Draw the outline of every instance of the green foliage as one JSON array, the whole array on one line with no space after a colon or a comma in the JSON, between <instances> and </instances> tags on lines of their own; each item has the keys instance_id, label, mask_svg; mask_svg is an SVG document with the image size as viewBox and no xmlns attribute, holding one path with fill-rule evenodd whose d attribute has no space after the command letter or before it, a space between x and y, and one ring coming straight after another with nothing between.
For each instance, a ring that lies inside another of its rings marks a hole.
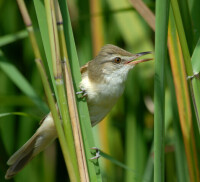
<instances>
[{"instance_id":1,"label":"green foliage","mask_svg":"<svg viewBox=\"0 0 200 182\"><path fill-rule=\"evenodd\" d=\"M159 0L157 1L156 2L156 18L155 41L155 65L154 88L154 103L155 107L154 118L154 142L155 146L154 149L155 155L154 166L154 182L164 182L164 157L165 141L164 143L165 138L165 134L164 130L165 126L165 96L164 98L165 92L165 62L166 58L167 42L168 18L169 20L169 2L168 0L162 1L163 0Z\"/></svg>"},{"instance_id":2,"label":"green foliage","mask_svg":"<svg viewBox=\"0 0 200 182\"><path fill-rule=\"evenodd\" d=\"M171 24L171 43L168 42L168 50L172 50L169 57L165 54L167 43L167 21L168 17L167 8L163 1L143 1L152 9L158 7L157 12L156 38L154 43L154 33L144 20L128 1L116 0L105 0L99 1L101 6L98 13L92 14L90 0L69 1L59 0L63 17L63 24L67 49L75 91L79 91L79 83L81 78L79 66L93 59L92 53L96 47L92 44L93 36L91 18L102 17L101 28L104 34L99 36L104 38L101 42L114 44L134 53L145 51L155 51L155 61L148 62L137 66L130 72L126 84L125 92L123 96L106 119L91 130L86 102L77 98L76 102L80 118L83 135L83 140L86 150L87 164L91 181L101 181L116 182L124 181L129 182L150 182L154 181L179 182L199 181L196 176L192 181L191 170L197 176L200 168L200 158L198 154L200 150L199 119L194 113L200 109L199 80L198 74L190 81L186 82L185 66L189 76L200 71L199 55L200 51L199 0L178 0L173 6L174 14L169 15L175 17L176 23ZM33 51L19 11L16 1L1 0L0 5L0 46L1 50L0 59L0 181L5 181L4 177L7 167L6 162L9 156L25 143L30 136L35 132L39 122L48 111L46 99L39 72L34 61ZM38 156L11 181L21 182L25 181L36 182L49 182L69 181L69 179L60 146L56 143ZM43 0L25 1L30 13L42 57L46 69L49 73L48 77L56 96L57 91L52 68L52 58L45 9ZM191 129L181 122L187 112L190 125L194 131L194 137L187 140L192 141L195 146L188 149L197 153L191 156L194 161L192 166L188 166L188 152L185 143L185 131L191 136ZM87 159L92 156L90 147L97 147L101 149L101 156L98 160L100 164L100 169L97 163ZM191 93L187 85L191 82L195 97L191 97ZM182 53L185 62L181 62ZM181 109L180 103L186 103ZM180 45L177 38L180 34ZM191 105L196 100L196 106ZM166 14L163 18L160 13Z\"/></svg>"}]
</instances>

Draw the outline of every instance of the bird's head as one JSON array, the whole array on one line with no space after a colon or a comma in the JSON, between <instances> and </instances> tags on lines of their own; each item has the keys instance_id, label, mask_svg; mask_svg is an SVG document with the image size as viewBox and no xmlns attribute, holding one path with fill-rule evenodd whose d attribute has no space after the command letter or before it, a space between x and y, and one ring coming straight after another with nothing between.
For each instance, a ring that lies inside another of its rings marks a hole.
<instances>
[{"instance_id":1,"label":"bird's head","mask_svg":"<svg viewBox=\"0 0 200 182\"><path fill-rule=\"evenodd\" d=\"M124 82L126 80L129 70L131 70L135 65L139 63L148 61L153 59L145 59L135 60L138 58L144 55L152 53L153 52L140 52L142 53L133 54L118 47L113 45L108 44L103 47L99 53L89 64L88 69L89 77L94 81L98 82L118 79L120 82Z\"/></svg>"}]
</instances>

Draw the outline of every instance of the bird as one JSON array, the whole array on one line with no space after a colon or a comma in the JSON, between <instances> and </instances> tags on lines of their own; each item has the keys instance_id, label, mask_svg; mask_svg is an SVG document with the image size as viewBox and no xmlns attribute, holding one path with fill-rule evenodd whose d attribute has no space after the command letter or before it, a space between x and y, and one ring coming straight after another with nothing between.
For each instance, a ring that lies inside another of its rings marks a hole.
<instances>
[{"instance_id":1,"label":"bird","mask_svg":"<svg viewBox=\"0 0 200 182\"><path fill-rule=\"evenodd\" d=\"M133 68L139 63L148 61L153 59L143 59L137 60L138 58L147 54L151 54L151 51L133 54L117 46L110 44L106 44L108 45L103 46L98 54L94 59L90 61L80 68L81 75L82 79L79 85L80 91L76 94L84 94L81 96L86 97L92 127L100 122L110 112L112 108L116 103L119 98L124 92L125 84L129 71ZM57 138L57 134L53 119L50 112L41 122L39 127L31 138L17 151L10 157L7 163L10 166L7 171L5 176L6 180L11 178L24 168L27 163L31 161L34 157L42 151L51 143Z\"/></svg>"}]
</instances>

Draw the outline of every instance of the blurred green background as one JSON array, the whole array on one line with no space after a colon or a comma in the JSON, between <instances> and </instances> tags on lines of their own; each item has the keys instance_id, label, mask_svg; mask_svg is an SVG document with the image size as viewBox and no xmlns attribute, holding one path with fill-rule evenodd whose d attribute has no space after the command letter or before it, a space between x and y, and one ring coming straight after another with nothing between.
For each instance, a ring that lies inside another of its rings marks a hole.
<instances>
[{"instance_id":1,"label":"blurred green background","mask_svg":"<svg viewBox=\"0 0 200 182\"><path fill-rule=\"evenodd\" d=\"M6 162L11 154L14 152L27 141L37 128L40 121L48 111L46 104L46 100L39 73L35 64L32 48L22 19L16 1L12 1L0 0L0 46L2 53L0 62L6 63L0 65L0 181L4 181L4 176L7 169ZM129 74L124 95L120 99L109 115L97 126L93 128L96 143L99 148L117 160L128 166L131 170L125 169L102 157L99 159L103 181L108 182L134 181L136 182L140 181L149 182L153 180L153 151L152 153L154 120L153 116L154 108L153 100L154 86L154 62L152 61L136 66ZM104 44L113 44L125 49L133 53L148 51L154 51L154 33L145 21L133 7L130 2L122 0L109 0L93 1L69 0L68 3L75 41L79 59L81 66L93 58ZM175 93L168 88L172 80L170 66L168 66L166 73L166 81L167 85L165 97L166 101L165 106L166 135L165 156L165 178L166 182L181 181L177 165L175 149L178 135L181 139L179 144L182 149L182 165L184 172L185 181L188 181L188 174L184 149L175 99ZM38 156L11 181L21 182L25 181L34 182L38 182L69 181L68 176L60 148L57 141L44 152ZM189 2L195 32L193 44L195 45L199 37L200 27L195 18L195 14L199 11L196 5L196 1L194 0ZM32 0L27 0L26 4L34 25L36 34L39 36L39 31L34 6ZM154 0L145 0L146 5L154 12L155 10L155 4ZM30 99L33 95L37 98L39 103L44 103L41 107ZM26 89L32 90L32 96L26 93ZM20 78L19 74L22 74L23 82ZM177 121L175 126L172 121ZM3 114L9 114L3 117Z\"/></svg>"}]
</instances>

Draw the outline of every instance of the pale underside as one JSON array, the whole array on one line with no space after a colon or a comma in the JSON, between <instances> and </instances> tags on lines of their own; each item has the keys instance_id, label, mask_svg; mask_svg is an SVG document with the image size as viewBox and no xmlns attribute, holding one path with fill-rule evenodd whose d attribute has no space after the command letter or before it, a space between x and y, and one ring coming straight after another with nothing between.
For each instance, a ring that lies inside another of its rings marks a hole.
<instances>
[{"instance_id":1,"label":"pale underside","mask_svg":"<svg viewBox=\"0 0 200 182\"><path fill-rule=\"evenodd\" d=\"M96 82L90 80L88 76L87 69L88 68L84 67L84 72L82 69L82 80L80 84L80 88L85 91L86 91L87 95L87 100L89 111L92 126L96 125L99 122L109 113L112 108L116 103L119 97L123 94L124 88L124 84L127 77L128 71L133 67L127 66L122 67L124 68L112 73L106 73L106 69L104 73L105 75L105 79L100 83L94 83Z\"/></svg>"}]
</instances>

